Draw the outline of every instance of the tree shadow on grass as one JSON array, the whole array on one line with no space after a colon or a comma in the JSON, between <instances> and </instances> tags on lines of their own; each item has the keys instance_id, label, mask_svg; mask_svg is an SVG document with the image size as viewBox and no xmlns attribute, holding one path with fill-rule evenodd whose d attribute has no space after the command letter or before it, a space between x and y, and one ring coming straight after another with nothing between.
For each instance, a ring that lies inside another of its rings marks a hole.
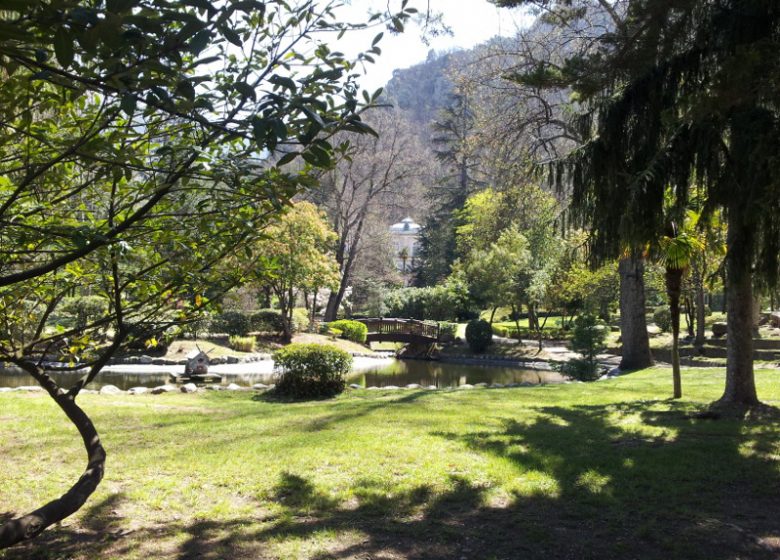
<instances>
[{"instance_id":1,"label":"tree shadow on grass","mask_svg":"<svg viewBox=\"0 0 780 560\"><path fill-rule=\"evenodd\" d=\"M379 480L352 481L349 501L339 501L303 473L282 472L267 501L275 506L268 514L219 520L173 520L164 526L142 527L129 534L116 533L115 503L108 499L90 508L77 531L70 527L54 528L33 544L6 552L5 560L37 558L118 558L139 552L156 540L167 544L150 557L183 560L251 559L301 557L319 560L378 558L440 559L495 559L680 558L722 560L735 558L774 559L780 557L780 477L776 442L780 433L780 422L770 420L757 424L726 420L711 421L694 418L685 406L656 400L605 406L539 407L523 421L507 416L466 433L439 432L435 434L468 451L505 465L515 476L497 489L476 472L450 477L444 490L423 485L401 490Z\"/></svg>"},{"instance_id":2,"label":"tree shadow on grass","mask_svg":"<svg viewBox=\"0 0 780 560\"><path fill-rule=\"evenodd\" d=\"M303 431L314 432L322 431L332 428L336 425L358 419L367 416L376 411L395 406L412 404L431 395L432 391L422 390L409 390L402 393L398 391L388 391L386 395L373 395L369 398L354 400L347 400L337 403L337 412L313 419L307 425L302 427ZM303 400L294 400L278 399L266 394L261 394L251 397L255 401L283 404L301 404L321 402L329 399Z\"/></svg>"},{"instance_id":3,"label":"tree shadow on grass","mask_svg":"<svg viewBox=\"0 0 780 560\"><path fill-rule=\"evenodd\" d=\"M94 551L95 557L100 557L101 552L126 536L127 532L121 528L124 520L117 513L117 509L126 498L122 492L109 495L102 500L84 507L81 525L76 529L57 524L32 541L20 544L12 548L0 553L2 560L41 560L74 558L84 550ZM0 517L0 522L6 521Z\"/></svg>"}]
</instances>

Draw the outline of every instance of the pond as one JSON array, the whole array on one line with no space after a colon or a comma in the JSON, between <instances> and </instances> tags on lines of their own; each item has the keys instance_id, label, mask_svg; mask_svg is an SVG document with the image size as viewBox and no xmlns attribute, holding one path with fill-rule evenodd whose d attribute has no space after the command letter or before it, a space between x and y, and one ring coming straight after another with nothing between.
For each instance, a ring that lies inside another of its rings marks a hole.
<instances>
[{"instance_id":1,"label":"pond","mask_svg":"<svg viewBox=\"0 0 780 560\"><path fill-rule=\"evenodd\" d=\"M469 365L426 361L385 359L358 359L347 381L364 387L403 386L408 384L431 385L442 388L459 386L464 384L491 383L507 384L516 383L554 383L564 381L563 377L557 372L532 370L502 366ZM170 373L182 370L181 366L116 366L106 368L88 388L97 389L105 385L114 385L124 391L132 387L154 387L168 383ZM235 383L244 387L257 383L272 383L271 362L258 362L251 364L239 364L232 366L214 366L209 370L223 375L223 384ZM17 387L37 384L32 377L17 369L0 369L0 387ZM51 373L63 387L69 387L81 377L79 373Z\"/></svg>"}]
</instances>

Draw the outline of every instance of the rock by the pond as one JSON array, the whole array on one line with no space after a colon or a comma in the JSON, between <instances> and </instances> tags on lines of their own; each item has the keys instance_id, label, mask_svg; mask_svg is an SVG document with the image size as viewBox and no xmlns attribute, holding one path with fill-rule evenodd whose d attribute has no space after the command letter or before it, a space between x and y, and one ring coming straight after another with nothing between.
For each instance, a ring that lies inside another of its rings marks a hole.
<instances>
[{"instance_id":1,"label":"rock by the pond","mask_svg":"<svg viewBox=\"0 0 780 560\"><path fill-rule=\"evenodd\" d=\"M239 359L238 357L234 356L227 356L226 360L227 362L227 364L238 364L240 360Z\"/></svg>"},{"instance_id":2,"label":"rock by the pond","mask_svg":"<svg viewBox=\"0 0 780 560\"><path fill-rule=\"evenodd\" d=\"M407 384L406 387L408 389L418 389L422 388L421 385L417 384Z\"/></svg>"},{"instance_id":3,"label":"rock by the pond","mask_svg":"<svg viewBox=\"0 0 780 560\"><path fill-rule=\"evenodd\" d=\"M226 390L233 391L241 391L242 389L242 387L234 383L229 383L231 384L227 385Z\"/></svg>"},{"instance_id":4,"label":"rock by the pond","mask_svg":"<svg viewBox=\"0 0 780 560\"><path fill-rule=\"evenodd\" d=\"M721 337L727 334L727 322L714 322L711 327L713 336L717 337Z\"/></svg>"},{"instance_id":5,"label":"rock by the pond","mask_svg":"<svg viewBox=\"0 0 780 560\"><path fill-rule=\"evenodd\" d=\"M372 386L367 388L369 390L378 390L381 388L374 386Z\"/></svg>"},{"instance_id":6,"label":"rock by the pond","mask_svg":"<svg viewBox=\"0 0 780 560\"><path fill-rule=\"evenodd\" d=\"M351 384L348 386L352 389L362 389L364 388L360 385L356 384Z\"/></svg>"},{"instance_id":7,"label":"rock by the pond","mask_svg":"<svg viewBox=\"0 0 780 560\"><path fill-rule=\"evenodd\" d=\"M439 389L437 387L433 385L430 385L425 388L428 390L435 390Z\"/></svg>"},{"instance_id":8,"label":"rock by the pond","mask_svg":"<svg viewBox=\"0 0 780 560\"><path fill-rule=\"evenodd\" d=\"M504 385L499 383L494 383L490 385L490 388L504 388Z\"/></svg>"},{"instance_id":9,"label":"rock by the pond","mask_svg":"<svg viewBox=\"0 0 780 560\"><path fill-rule=\"evenodd\" d=\"M40 392L44 390L39 386L21 386L19 387L14 388L14 391L25 392Z\"/></svg>"},{"instance_id":10,"label":"rock by the pond","mask_svg":"<svg viewBox=\"0 0 780 560\"><path fill-rule=\"evenodd\" d=\"M167 360L166 360L162 358L154 358L151 363L153 364L151 365L166 365Z\"/></svg>"},{"instance_id":11,"label":"rock by the pond","mask_svg":"<svg viewBox=\"0 0 780 560\"><path fill-rule=\"evenodd\" d=\"M91 390L85 389L80 392L83 396L83 394L95 395L99 393L99 391L95 390Z\"/></svg>"},{"instance_id":12,"label":"rock by the pond","mask_svg":"<svg viewBox=\"0 0 780 560\"><path fill-rule=\"evenodd\" d=\"M2 388L0 388L0 393L3 393L12 391L12 388L4 387Z\"/></svg>"},{"instance_id":13,"label":"rock by the pond","mask_svg":"<svg viewBox=\"0 0 780 560\"><path fill-rule=\"evenodd\" d=\"M461 390L474 389L474 385L468 384L462 384L464 385L459 385L457 388Z\"/></svg>"},{"instance_id":14,"label":"rock by the pond","mask_svg":"<svg viewBox=\"0 0 780 560\"><path fill-rule=\"evenodd\" d=\"M269 386L265 384L261 383L256 383L258 384L254 384L252 388L255 390L265 390L269 389Z\"/></svg>"},{"instance_id":15,"label":"rock by the pond","mask_svg":"<svg viewBox=\"0 0 780 560\"><path fill-rule=\"evenodd\" d=\"M149 388L145 387L133 387L128 390L128 394L131 395L139 395L144 394L149 392Z\"/></svg>"},{"instance_id":16,"label":"rock by the pond","mask_svg":"<svg viewBox=\"0 0 780 560\"><path fill-rule=\"evenodd\" d=\"M198 386L193 383L188 383L181 386L181 392L186 393L193 393L197 392L198 388L196 387Z\"/></svg>"},{"instance_id":17,"label":"rock by the pond","mask_svg":"<svg viewBox=\"0 0 780 560\"><path fill-rule=\"evenodd\" d=\"M647 331L649 336L652 337L658 336L662 333L662 329L656 325L651 323L651 324L647 325Z\"/></svg>"},{"instance_id":18,"label":"rock by the pond","mask_svg":"<svg viewBox=\"0 0 780 560\"><path fill-rule=\"evenodd\" d=\"M138 358L138 363L141 364L148 365L152 364L153 360L153 358L147 355L143 355Z\"/></svg>"},{"instance_id":19,"label":"rock by the pond","mask_svg":"<svg viewBox=\"0 0 780 560\"><path fill-rule=\"evenodd\" d=\"M220 385L206 385L205 388L206 390L215 391L223 391L227 389L224 386Z\"/></svg>"},{"instance_id":20,"label":"rock by the pond","mask_svg":"<svg viewBox=\"0 0 780 560\"><path fill-rule=\"evenodd\" d=\"M473 386L476 388L484 388L488 387L488 384L483 382L482 383L478 383Z\"/></svg>"},{"instance_id":21,"label":"rock by the pond","mask_svg":"<svg viewBox=\"0 0 780 560\"><path fill-rule=\"evenodd\" d=\"M99 391L101 395L115 395L123 393L123 391L117 387L113 385L105 385Z\"/></svg>"},{"instance_id":22,"label":"rock by the pond","mask_svg":"<svg viewBox=\"0 0 780 560\"><path fill-rule=\"evenodd\" d=\"M176 392L177 388L172 385L167 384L155 387L150 391L152 394L157 395L165 393Z\"/></svg>"},{"instance_id":23,"label":"rock by the pond","mask_svg":"<svg viewBox=\"0 0 780 560\"><path fill-rule=\"evenodd\" d=\"M400 388L400 387L392 385L388 385L381 388L381 389L388 390L399 390Z\"/></svg>"}]
</instances>

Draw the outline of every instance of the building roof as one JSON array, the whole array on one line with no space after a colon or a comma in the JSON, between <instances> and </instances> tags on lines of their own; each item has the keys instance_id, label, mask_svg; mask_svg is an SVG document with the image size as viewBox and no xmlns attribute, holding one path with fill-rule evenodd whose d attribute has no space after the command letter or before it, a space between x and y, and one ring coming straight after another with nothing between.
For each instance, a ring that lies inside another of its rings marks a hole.
<instances>
[{"instance_id":1,"label":"building roof","mask_svg":"<svg viewBox=\"0 0 780 560\"><path fill-rule=\"evenodd\" d=\"M411 217L407 217L400 222L392 225L390 228L390 231L395 234L417 234L422 230L422 226L414 222L414 221Z\"/></svg>"}]
</instances>

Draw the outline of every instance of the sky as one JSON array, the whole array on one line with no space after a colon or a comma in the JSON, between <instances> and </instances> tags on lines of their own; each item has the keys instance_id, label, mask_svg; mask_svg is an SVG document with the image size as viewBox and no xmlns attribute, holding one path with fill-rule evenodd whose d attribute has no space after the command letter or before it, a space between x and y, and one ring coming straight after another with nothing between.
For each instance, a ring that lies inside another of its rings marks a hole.
<instances>
[{"instance_id":1,"label":"sky","mask_svg":"<svg viewBox=\"0 0 780 560\"><path fill-rule=\"evenodd\" d=\"M458 48L470 48L497 35L513 36L518 28L527 26L530 22L529 16L521 10L495 7L486 0L430 0L432 10L442 12L444 16L444 23L452 29L452 35L433 38L428 46L422 41L420 29L410 25L404 34L392 35L386 32L380 44L382 54L375 64L366 66L367 73L361 81L362 88L372 91L384 86L390 79L394 69L409 67L425 60L430 50L442 51ZM394 10L400 5L400 0L352 0L351 5L341 8L347 21L364 21L368 11L386 9L389 3ZM334 46L347 54L353 54L369 48L373 39L381 29L373 29L348 33ZM408 6L423 11L427 6L427 0L409 0Z\"/></svg>"}]
</instances>

